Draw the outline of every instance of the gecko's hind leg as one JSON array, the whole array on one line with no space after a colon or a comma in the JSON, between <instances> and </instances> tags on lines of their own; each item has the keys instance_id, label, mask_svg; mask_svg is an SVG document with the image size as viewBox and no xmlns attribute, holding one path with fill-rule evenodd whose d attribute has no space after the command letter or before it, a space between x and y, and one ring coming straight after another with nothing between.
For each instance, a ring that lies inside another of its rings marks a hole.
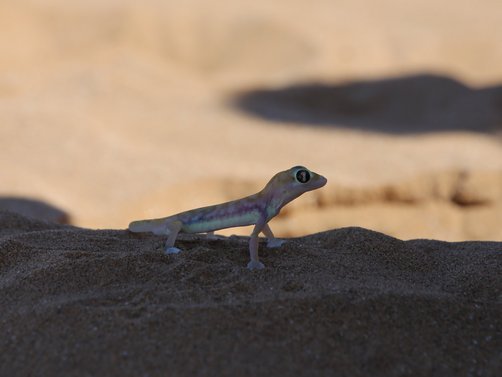
<instances>
[{"instance_id":1,"label":"gecko's hind leg","mask_svg":"<svg viewBox=\"0 0 502 377\"><path fill-rule=\"evenodd\" d=\"M267 247L270 248L277 248L281 246L287 241L275 238L272 231L269 226L268 224L265 224L262 230L262 232L267 238Z\"/></svg>"},{"instance_id":2,"label":"gecko's hind leg","mask_svg":"<svg viewBox=\"0 0 502 377\"><path fill-rule=\"evenodd\" d=\"M164 251L167 254L176 254L182 251L181 250L181 249L174 247L174 246L177 236L180 231L182 227L182 223L179 221L174 221L167 224L167 229L169 233L168 239L166 241Z\"/></svg>"}]
</instances>

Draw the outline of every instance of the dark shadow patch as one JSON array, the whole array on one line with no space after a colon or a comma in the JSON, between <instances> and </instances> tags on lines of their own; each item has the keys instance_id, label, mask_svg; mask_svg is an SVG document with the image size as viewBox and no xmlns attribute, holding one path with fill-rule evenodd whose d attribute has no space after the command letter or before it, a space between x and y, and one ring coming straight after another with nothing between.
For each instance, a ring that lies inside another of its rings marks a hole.
<instances>
[{"instance_id":1,"label":"dark shadow patch","mask_svg":"<svg viewBox=\"0 0 502 377\"><path fill-rule=\"evenodd\" d=\"M232 105L249 114L271 121L296 123L303 125L357 129L367 131L392 133L396 134L442 132L447 131L495 132L502 130L502 86L475 89L449 77L427 74L420 74L409 76L330 84L322 83L309 83L297 84L275 89L256 89L238 94L230 101Z\"/></svg>"},{"instance_id":2,"label":"dark shadow patch","mask_svg":"<svg viewBox=\"0 0 502 377\"><path fill-rule=\"evenodd\" d=\"M70 217L68 213L50 204L39 200L17 197L0 197L0 211L7 211L19 214L23 216L38 220L48 221L60 224L70 224Z\"/></svg>"}]
</instances>

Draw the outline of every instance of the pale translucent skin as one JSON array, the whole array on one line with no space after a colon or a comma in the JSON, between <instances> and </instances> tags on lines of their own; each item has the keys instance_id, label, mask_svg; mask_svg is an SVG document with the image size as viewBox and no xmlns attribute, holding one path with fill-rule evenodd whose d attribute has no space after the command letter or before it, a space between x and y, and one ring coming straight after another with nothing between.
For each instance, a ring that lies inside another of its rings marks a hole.
<instances>
[{"instance_id":1,"label":"pale translucent skin","mask_svg":"<svg viewBox=\"0 0 502 377\"><path fill-rule=\"evenodd\" d=\"M259 260L258 251L258 236L261 231L267 238L267 247L279 247L285 242L275 238L267 223L280 212L281 208L304 193L324 186L327 182L326 178L301 166L296 166L290 169L277 173L260 192L240 199L216 205L194 209L167 217L158 219L136 221L129 224L129 231L134 232L149 232L168 236L165 246L165 253L174 254L181 251L174 246L178 233L211 233L216 230L247 225L255 225L250 237L249 245L250 261L247 266L249 270L265 268ZM298 173L301 178L307 176L311 177L303 183L296 178Z\"/></svg>"}]
</instances>

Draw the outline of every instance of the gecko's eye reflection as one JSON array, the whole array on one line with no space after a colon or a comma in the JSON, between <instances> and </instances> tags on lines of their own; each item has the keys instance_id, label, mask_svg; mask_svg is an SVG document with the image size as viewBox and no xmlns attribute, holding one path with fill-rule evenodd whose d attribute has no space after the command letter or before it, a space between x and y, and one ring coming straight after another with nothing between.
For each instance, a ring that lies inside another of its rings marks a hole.
<instances>
[{"instance_id":1,"label":"gecko's eye reflection","mask_svg":"<svg viewBox=\"0 0 502 377\"><path fill-rule=\"evenodd\" d=\"M296 173L296 177L297 181L301 183L305 183L309 181L310 179L310 173L306 170L305 170L301 169L303 170L298 170Z\"/></svg>"}]
</instances>

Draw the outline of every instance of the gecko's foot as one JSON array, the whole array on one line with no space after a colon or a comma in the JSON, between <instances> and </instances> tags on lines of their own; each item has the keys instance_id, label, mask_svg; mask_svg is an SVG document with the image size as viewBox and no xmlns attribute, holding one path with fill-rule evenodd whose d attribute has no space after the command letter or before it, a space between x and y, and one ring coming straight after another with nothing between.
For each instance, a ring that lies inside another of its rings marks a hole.
<instances>
[{"instance_id":1,"label":"gecko's foot","mask_svg":"<svg viewBox=\"0 0 502 377\"><path fill-rule=\"evenodd\" d=\"M280 239L275 238L268 240L267 244L267 248L277 248L283 245L286 241Z\"/></svg>"},{"instance_id":2,"label":"gecko's foot","mask_svg":"<svg viewBox=\"0 0 502 377\"><path fill-rule=\"evenodd\" d=\"M177 254L181 252L182 250L178 248L174 247L167 247L166 249L165 247L164 253L167 254Z\"/></svg>"},{"instance_id":3,"label":"gecko's foot","mask_svg":"<svg viewBox=\"0 0 502 377\"><path fill-rule=\"evenodd\" d=\"M248 269L251 270L260 270L265 268L264 264L258 261L250 261L247 266Z\"/></svg>"}]
</instances>

